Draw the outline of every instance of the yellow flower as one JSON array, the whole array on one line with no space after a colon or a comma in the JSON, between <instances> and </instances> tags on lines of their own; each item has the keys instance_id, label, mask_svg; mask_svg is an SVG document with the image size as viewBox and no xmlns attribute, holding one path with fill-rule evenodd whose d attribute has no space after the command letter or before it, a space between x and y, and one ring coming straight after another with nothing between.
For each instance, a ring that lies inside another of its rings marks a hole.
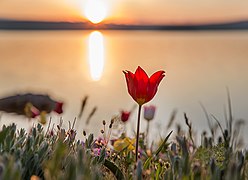
<instances>
[{"instance_id":1,"label":"yellow flower","mask_svg":"<svg viewBox=\"0 0 248 180\"><path fill-rule=\"evenodd\" d=\"M114 145L114 150L119 151L125 150L130 151L134 150L135 149L134 145L135 141L135 139L131 139L127 137L123 138L125 139L119 139L115 141L113 147Z\"/></svg>"}]
</instances>

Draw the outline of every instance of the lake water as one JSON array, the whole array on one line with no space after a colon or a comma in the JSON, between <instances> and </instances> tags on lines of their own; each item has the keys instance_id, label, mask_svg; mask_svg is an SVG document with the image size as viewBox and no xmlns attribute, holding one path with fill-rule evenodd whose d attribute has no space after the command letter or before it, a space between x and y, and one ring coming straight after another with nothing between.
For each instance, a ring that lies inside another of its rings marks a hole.
<instances>
[{"instance_id":1,"label":"lake water","mask_svg":"<svg viewBox=\"0 0 248 180\"><path fill-rule=\"evenodd\" d=\"M78 115L83 97L88 94L89 98L82 118L77 124L78 134L81 134L83 129L98 134L102 127L101 123L103 119L108 121L122 109L128 110L132 108L135 103L127 93L126 84L122 70L134 71L139 65L145 69L149 75L158 70L166 70L166 77L161 81L157 95L149 104L157 105L157 114L151 125L154 137L160 135L164 136L168 133L165 129L172 110L177 109L176 123L184 123L183 113L186 112L195 129L200 133L202 129L207 129L207 122L199 103L203 103L209 113L214 114L224 126L224 107L227 103L226 86L230 91L233 108L234 118L248 120L248 31L203 31L199 32L147 31L103 31L99 32L85 31L0 31L0 97L21 92L33 92L48 93L57 99L65 100L65 112L62 116L67 126L67 121L72 120ZM1 123L17 122L19 127L28 127L28 121L12 115L2 114ZM98 107L96 114L92 118L89 126L85 127L85 120L94 106ZM127 127L130 132L136 127L136 111L131 117ZM52 115L54 124L58 122L59 116ZM142 131L146 130L146 122L142 121Z\"/></svg>"}]
</instances>

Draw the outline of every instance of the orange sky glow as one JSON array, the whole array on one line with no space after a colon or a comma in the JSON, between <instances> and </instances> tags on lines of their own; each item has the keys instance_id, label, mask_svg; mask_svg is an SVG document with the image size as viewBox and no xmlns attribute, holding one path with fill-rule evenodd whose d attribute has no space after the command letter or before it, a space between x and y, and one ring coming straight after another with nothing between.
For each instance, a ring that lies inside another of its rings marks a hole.
<instances>
[{"instance_id":1,"label":"orange sky glow","mask_svg":"<svg viewBox=\"0 0 248 180\"><path fill-rule=\"evenodd\" d=\"M234 0L236 1L228 0L183 0L101 0L106 4L107 10L107 14L104 22L113 23L124 24L128 23L133 24L174 24L197 23L220 22L227 21L244 20L248 20L248 1L242 0ZM84 11L84 7L87 0L13 0L0 0L0 19L6 18L10 19L27 20L56 21L85 21L86 19Z\"/></svg>"}]
</instances>

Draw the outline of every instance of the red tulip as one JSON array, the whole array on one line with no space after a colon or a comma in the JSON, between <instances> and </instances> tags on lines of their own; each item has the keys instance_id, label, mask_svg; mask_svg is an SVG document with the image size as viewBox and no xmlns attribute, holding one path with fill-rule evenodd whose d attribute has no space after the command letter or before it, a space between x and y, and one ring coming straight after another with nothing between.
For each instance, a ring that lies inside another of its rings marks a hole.
<instances>
[{"instance_id":1,"label":"red tulip","mask_svg":"<svg viewBox=\"0 0 248 180\"><path fill-rule=\"evenodd\" d=\"M139 66L138 67L135 72L135 74L129 71L123 71L124 75L125 74L128 90L129 93L134 100L140 105L142 105L150 101L155 95L157 91L158 87L159 84L165 75L165 71L158 71L156 72L149 78L145 71Z\"/></svg>"},{"instance_id":2,"label":"red tulip","mask_svg":"<svg viewBox=\"0 0 248 180\"><path fill-rule=\"evenodd\" d=\"M140 119L141 109L142 105L150 101L155 95L157 91L158 87L159 84L165 75L165 71L158 71L156 72L149 78L145 71L139 66L138 67L135 72L135 74L129 71L122 71L125 75L129 94L130 94L133 99L139 104L138 115L137 127L136 140L136 150L135 148L136 156L136 163L138 159L138 151L139 139Z\"/></svg>"},{"instance_id":3,"label":"red tulip","mask_svg":"<svg viewBox=\"0 0 248 180\"><path fill-rule=\"evenodd\" d=\"M63 112L63 102L56 102L55 109L54 107L53 111L59 114L62 114Z\"/></svg>"},{"instance_id":4,"label":"red tulip","mask_svg":"<svg viewBox=\"0 0 248 180\"><path fill-rule=\"evenodd\" d=\"M125 123L126 122L129 120L129 115L130 117L131 112L127 111L121 111L121 121Z\"/></svg>"}]
</instances>

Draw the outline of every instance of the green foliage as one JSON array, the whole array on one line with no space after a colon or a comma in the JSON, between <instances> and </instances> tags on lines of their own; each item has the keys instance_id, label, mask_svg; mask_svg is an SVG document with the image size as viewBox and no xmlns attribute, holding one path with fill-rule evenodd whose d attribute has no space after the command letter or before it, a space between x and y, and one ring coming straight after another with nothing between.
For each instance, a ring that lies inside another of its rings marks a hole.
<instances>
[{"instance_id":1,"label":"green foliage","mask_svg":"<svg viewBox=\"0 0 248 180\"><path fill-rule=\"evenodd\" d=\"M30 179L34 175L42 179L46 179L50 180L57 179L81 179L85 178L96 179L100 179L101 175L99 169L100 165L89 166L93 160L91 153L87 152L89 150L83 147L82 143L76 143L75 140L66 141L70 135L65 136L64 140L60 138L64 130L62 129L58 130L57 134L53 136L46 136L41 125L39 124L31 129L29 133L27 134L24 129L16 130L16 125L13 124L9 126L3 126L2 130L0 133L0 179ZM91 145L93 141L92 135L87 140Z\"/></svg>"},{"instance_id":2,"label":"green foliage","mask_svg":"<svg viewBox=\"0 0 248 180\"><path fill-rule=\"evenodd\" d=\"M135 160L135 152L133 149L133 141L130 141L130 149L125 148L120 151L114 150L114 148L108 144L109 140L101 138L95 139L92 133L83 141L75 140L76 131L72 129L65 130L59 126L51 134L49 130L44 130L40 124L32 127L28 133L23 129L17 129L15 123L8 126L3 126L0 132L0 179L29 179L34 177L42 179L53 180L68 179L72 180L85 179L150 179L154 180L161 179L177 180L178 179L193 180L202 179L213 180L224 179L231 180L248 179L248 153L240 149L238 145L237 130L241 127L240 122L235 124L234 118L229 118L226 129L222 128L220 122L213 116L213 120L217 122L217 128L222 137L216 137L216 129L211 121L210 116L208 118L211 133L209 137L204 131L201 137L201 143L198 147L195 140L193 126L188 117L184 114L185 123L188 130L184 132L179 125L176 135L169 131L168 135L159 142L154 142L153 148L149 148L144 140L145 134L140 142L139 157L138 163ZM119 141L131 138L124 135L115 141ZM230 117L233 114L229 112Z\"/></svg>"}]
</instances>

